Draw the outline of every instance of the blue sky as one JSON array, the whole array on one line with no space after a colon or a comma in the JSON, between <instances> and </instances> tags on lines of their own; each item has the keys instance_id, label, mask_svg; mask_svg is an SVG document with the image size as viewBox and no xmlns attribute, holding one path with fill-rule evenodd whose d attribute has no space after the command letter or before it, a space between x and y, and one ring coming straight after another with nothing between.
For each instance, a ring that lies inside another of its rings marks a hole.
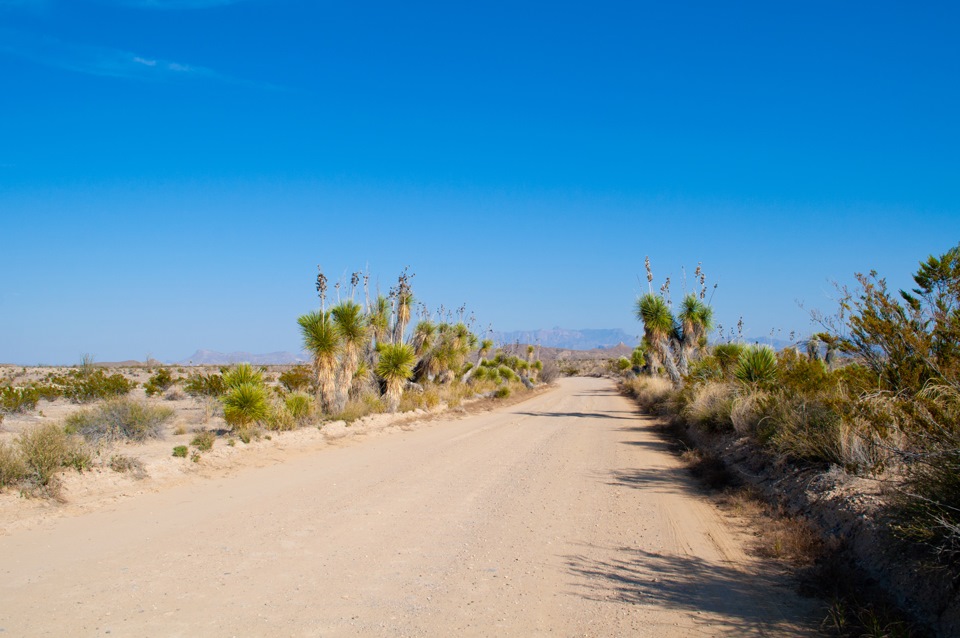
<instances>
[{"instance_id":1,"label":"blue sky","mask_svg":"<svg viewBox=\"0 0 960 638\"><path fill-rule=\"evenodd\" d=\"M809 308L835 309L833 282L851 283L854 272L875 269L903 288L920 259L960 243L960 11L955 3L825 2L620 2L350 3L249 0L0 0L0 268L0 362L70 364L89 352L98 360L186 357L197 348L264 352L299 348L295 317L316 305L313 283L318 263L333 278L367 266L385 290L409 264L416 296L431 306L467 304L482 325L501 330L548 328L620 328L638 334L632 310L648 254L658 283L702 263L710 282L720 283L713 301L719 322L730 327L742 315L748 336L810 332Z\"/></svg>"}]
</instances>

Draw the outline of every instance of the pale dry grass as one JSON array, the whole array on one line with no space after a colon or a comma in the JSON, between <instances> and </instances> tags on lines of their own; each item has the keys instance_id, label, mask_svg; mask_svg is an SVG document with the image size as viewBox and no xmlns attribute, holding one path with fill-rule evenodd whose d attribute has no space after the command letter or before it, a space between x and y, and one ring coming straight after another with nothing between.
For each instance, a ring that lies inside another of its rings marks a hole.
<instances>
[{"instance_id":1,"label":"pale dry grass","mask_svg":"<svg viewBox=\"0 0 960 638\"><path fill-rule=\"evenodd\" d=\"M730 384L707 382L694 387L691 400L681 412L686 421L716 431L729 430L732 426L731 415L736 395L736 388Z\"/></svg>"}]
</instances>

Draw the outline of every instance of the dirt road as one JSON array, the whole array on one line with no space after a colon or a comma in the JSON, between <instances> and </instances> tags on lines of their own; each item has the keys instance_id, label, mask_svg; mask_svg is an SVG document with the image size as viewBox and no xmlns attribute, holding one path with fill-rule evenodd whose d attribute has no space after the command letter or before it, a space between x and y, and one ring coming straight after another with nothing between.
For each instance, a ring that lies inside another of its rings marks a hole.
<instances>
[{"instance_id":1,"label":"dirt road","mask_svg":"<svg viewBox=\"0 0 960 638\"><path fill-rule=\"evenodd\" d=\"M0 540L0 634L7 636L75 635L164 636L751 636L811 634L818 618L814 602L797 597L784 577L743 553L744 533L728 523L702 496L644 419L607 379L567 379L555 391L486 414L434 421L416 429L288 458L284 462L183 485L116 503L110 509L56 520L40 529L18 531Z\"/></svg>"}]
</instances>

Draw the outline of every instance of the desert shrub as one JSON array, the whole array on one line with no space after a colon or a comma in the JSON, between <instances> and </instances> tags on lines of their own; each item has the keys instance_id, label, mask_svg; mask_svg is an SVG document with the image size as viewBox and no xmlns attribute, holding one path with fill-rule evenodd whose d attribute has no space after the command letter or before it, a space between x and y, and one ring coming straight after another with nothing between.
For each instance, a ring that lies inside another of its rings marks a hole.
<instances>
[{"instance_id":1,"label":"desert shrub","mask_svg":"<svg viewBox=\"0 0 960 638\"><path fill-rule=\"evenodd\" d=\"M777 391L766 396L764 408L770 419L770 428L760 430L761 436L779 453L790 459L814 462L821 462L845 465L842 442L844 433L841 415L823 397Z\"/></svg>"},{"instance_id":2,"label":"desert shrub","mask_svg":"<svg viewBox=\"0 0 960 638\"><path fill-rule=\"evenodd\" d=\"M615 368L618 372L623 373L631 368L631 363L629 359L625 357L619 357L615 362Z\"/></svg>"},{"instance_id":3,"label":"desert shrub","mask_svg":"<svg viewBox=\"0 0 960 638\"><path fill-rule=\"evenodd\" d=\"M172 456L179 458L186 458L188 453L188 447L185 445L178 445L173 448Z\"/></svg>"},{"instance_id":4,"label":"desert shrub","mask_svg":"<svg viewBox=\"0 0 960 638\"><path fill-rule=\"evenodd\" d=\"M695 381L718 381L724 378L723 369L718 358L712 355L709 355L691 363L689 367L688 377Z\"/></svg>"},{"instance_id":5,"label":"desert shrub","mask_svg":"<svg viewBox=\"0 0 960 638\"><path fill-rule=\"evenodd\" d=\"M294 391L284 399L284 405L287 411L297 424L302 424L308 421L313 415L315 407L315 402L313 397L301 392Z\"/></svg>"},{"instance_id":6,"label":"desert shrub","mask_svg":"<svg viewBox=\"0 0 960 638\"><path fill-rule=\"evenodd\" d=\"M764 410L766 395L760 390L751 390L737 394L733 401L730 414L731 422L735 431L741 435L756 435L767 415Z\"/></svg>"},{"instance_id":7,"label":"desert shrub","mask_svg":"<svg viewBox=\"0 0 960 638\"><path fill-rule=\"evenodd\" d=\"M540 372L539 377L542 382L547 384L552 383L560 376L560 369L554 361L548 361L542 364L542 369Z\"/></svg>"},{"instance_id":8,"label":"desert shrub","mask_svg":"<svg viewBox=\"0 0 960 638\"><path fill-rule=\"evenodd\" d=\"M777 360L773 349L767 346L752 346L742 351L734 370L734 375L740 382L755 384L769 384L777 379Z\"/></svg>"},{"instance_id":9,"label":"desert shrub","mask_svg":"<svg viewBox=\"0 0 960 638\"><path fill-rule=\"evenodd\" d=\"M714 431L722 431L732 429L731 414L736 393L735 388L728 384L713 382L692 385L692 393L681 414L687 422Z\"/></svg>"},{"instance_id":10,"label":"desert shrub","mask_svg":"<svg viewBox=\"0 0 960 638\"><path fill-rule=\"evenodd\" d=\"M144 387L147 396L152 396L156 394L161 394L171 387L176 382L167 368L160 368L154 375L149 378Z\"/></svg>"},{"instance_id":11,"label":"desert shrub","mask_svg":"<svg viewBox=\"0 0 960 638\"><path fill-rule=\"evenodd\" d=\"M228 389L245 384L250 384L260 386L264 386L263 369L254 369L249 363L241 363L228 368L223 374L223 380L224 384Z\"/></svg>"},{"instance_id":12,"label":"desert shrub","mask_svg":"<svg viewBox=\"0 0 960 638\"><path fill-rule=\"evenodd\" d=\"M518 378L515 372L508 365L502 364L497 369L498 374L504 381L509 382L517 379Z\"/></svg>"},{"instance_id":13,"label":"desert shrub","mask_svg":"<svg viewBox=\"0 0 960 638\"><path fill-rule=\"evenodd\" d=\"M261 385L246 381L232 387L220 398L223 404L225 421L240 433L256 423L266 421L270 413L270 406L266 389Z\"/></svg>"},{"instance_id":14,"label":"desert shrub","mask_svg":"<svg viewBox=\"0 0 960 638\"><path fill-rule=\"evenodd\" d=\"M268 430L275 431L289 431L297 428L297 423L287 409L283 401L272 401L267 417L262 422L263 426Z\"/></svg>"},{"instance_id":15,"label":"desert shrub","mask_svg":"<svg viewBox=\"0 0 960 638\"><path fill-rule=\"evenodd\" d=\"M194 437L191 441L191 445L192 445L201 451L208 451L212 448L217 436L213 431L203 430L196 433Z\"/></svg>"},{"instance_id":16,"label":"desert shrub","mask_svg":"<svg viewBox=\"0 0 960 638\"><path fill-rule=\"evenodd\" d=\"M222 375L214 373L206 375L200 372L190 376L185 382L183 386L185 391L193 396L219 397L225 392L226 388Z\"/></svg>"},{"instance_id":17,"label":"desert shrub","mask_svg":"<svg viewBox=\"0 0 960 638\"><path fill-rule=\"evenodd\" d=\"M61 386L61 392L63 396L75 402L83 403L123 396L136 387L136 383L117 373L108 376L102 369L92 369L87 371L79 370L71 371L68 375L54 378Z\"/></svg>"},{"instance_id":18,"label":"desert shrub","mask_svg":"<svg viewBox=\"0 0 960 638\"><path fill-rule=\"evenodd\" d=\"M25 478L27 471L27 466L17 448L9 445L6 442L0 441L0 489L11 485L15 485Z\"/></svg>"},{"instance_id":19,"label":"desert shrub","mask_svg":"<svg viewBox=\"0 0 960 638\"><path fill-rule=\"evenodd\" d=\"M387 405L384 399L375 393L371 392L364 394L357 398L349 399L343 411L330 417L334 420L342 420L349 424L371 414L378 414L387 411ZM415 393L405 393L401 396L397 410L401 412L416 410L419 394Z\"/></svg>"},{"instance_id":20,"label":"desert shrub","mask_svg":"<svg viewBox=\"0 0 960 638\"><path fill-rule=\"evenodd\" d=\"M50 486L58 470L72 466L82 470L89 466L90 460L89 454L57 424L50 423L36 427L21 434L16 441L18 447L26 468L25 478L34 485L40 487Z\"/></svg>"},{"instance_id":21,"label":"desert shrub","mask_svg":"<svg viewBox=\"0 0 960 638\"><path fill-rule=\"evenodd\" d=\"M40 392L33 388L15 388L9 387L3 387L0 391L0 410L7 412L14 413L23 412L34 409L40 397Z\"/></svg>"},{"instance_id":22,"label":"desert shrub","mask_svg":"<svg viewBox=\"0 0 960 638\"><path fill-rule=\"evenodd\" d=\"M711 354L716 360L722 371L724 376L732 375L733 371L746 347L742 344L736 343L725 343L713 346Z\"/></svg>"},{"instance_id":23,"label":"desert shrub","mask_svg":"<svg viewBox=\"0 0 960 638\"><path fill-rule=\"evenodd\" d=\"M511 392L509 387L499 387L494 393L494 398L498 399L502 399L510 397Z\"/></svg>"},{"instance_id":24,"label":"desert shrub","mask_svg":"<svg viewBox=\"0 0 960 638\"><path fill-rule=\"evenodd\" d=\"M93 409L82 410L68 416L65 423L69 431L79 434L89 442L100 443L128 440L142 442L152 438L161 438L163 434L162 426L173 417L174 412L171 408L163 406L152 406L144 402L123 398L111 400Z\"/></svg>"},{"instance_id":25,"label":"desert shrub","mask_svg":"<svg viewBox=\"0 0 960 638\"><path fill-rule=\"evenodd\" d=\"M289 392L304 392L310 389L314 379L313 371L307 366L303 365L298 365L284 372L279 375L279 384Z\"/></svg>"},{"instance_id":26,"label":"desert shrub","mask_svg":"<svg viewBox=\"0 0 960 638\"><path fill-rule=\"evenodd\" d=\"M623 383L624 391L635 399L643 410L654 413L661 414L668 410L674 398L675 388L669 380L658 377L641 376Z\"/></svg>"},{"instance_id":27,"label":"desert shrub","mask_svg":"<svg viewBox=\"0 0 960 638\"><path fill-rule=\"evenodd\" d=\"M120 454L113 454L110 459L108 465L110 469L118 473L130 473L136 478L142 478L146 476L146 471L143 463L140 459Z\"/></svg>"}]
</instances>

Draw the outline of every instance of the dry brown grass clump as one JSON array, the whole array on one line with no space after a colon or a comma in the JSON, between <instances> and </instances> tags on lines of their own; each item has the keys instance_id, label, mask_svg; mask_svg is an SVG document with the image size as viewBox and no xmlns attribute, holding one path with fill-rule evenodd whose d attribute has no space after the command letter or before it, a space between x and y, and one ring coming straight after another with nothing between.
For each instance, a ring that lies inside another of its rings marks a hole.
<instances>
[{"instance_id":1,"label":"dry brown grass clump","mask_svg":"<svg viewBox=\"0 0 960 638\"><path fill-rule=\"evenodd\" d=\"M669 404L675 393L675 388L669 380L659 377L642 376L624 382L623 386L626 392L635 399L643 410L658 413L663 413Z\"/></svg>"}]
</instances>

